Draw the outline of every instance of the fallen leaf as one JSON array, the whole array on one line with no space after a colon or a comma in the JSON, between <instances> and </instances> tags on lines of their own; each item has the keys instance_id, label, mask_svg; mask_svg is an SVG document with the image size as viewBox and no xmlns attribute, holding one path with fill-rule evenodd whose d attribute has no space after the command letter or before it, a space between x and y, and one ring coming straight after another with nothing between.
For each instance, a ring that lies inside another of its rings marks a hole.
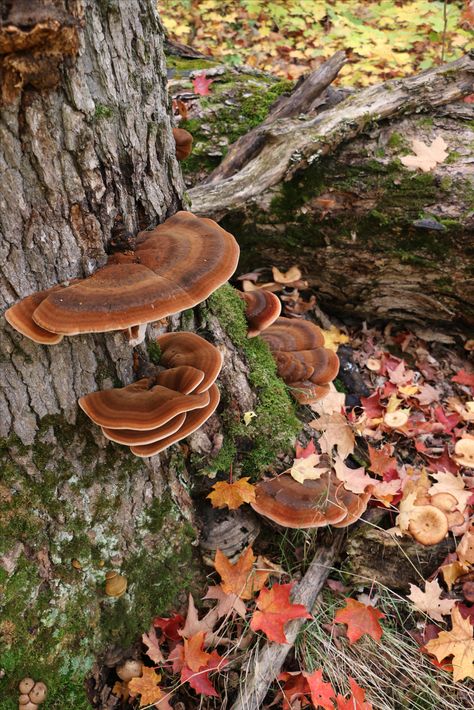
<instances>
[{"instance_id":1,"label":"fallen leaf","mask_svg":"<svg viewBox=\"0 0 474 710\"><path fill-rule=\"evenodd\" d=\"M227 507L232 510L239 508L244 503L251 503L255 501L255 490L254 486L248 483L249 479L247 476L232 483L224 482L219 482L213 485L213 491L207 496L211 501L213 508L220 508Z\"/></svg>"},{"instance_id":2,"label":"fallen leaf","mask_svg":"<svg viewBox=\"0 0 474 710\"><path fill-rule=\"evenodd\" d=\"M469 567L465 565L459 561L454 561L454 562L440 566L440 571L447 586L450 592L458 578L465 574L469 571Z\"/></svg>"},{"instance_id":3,"label":"fallen leaf","mask_svg":"<svg viewBox=\"0 0 474 710\"><path fill-rule=\"evenodd\" d=\"M351 691L351 697L347 698L347 699L340 695L338 695L336 699L337 705L337 710L373 710L373 705L365 700L365 692L350 675L348 678Z\"/></svg>"},{"instance_id":4,"label":"fallen leaf","mask_svg":"<svg viewBox=\"0 0 474 710\"><path fill-rule=\"evenodd\" d=\"M218 601L218 604L216 608L219 618L229 616L234 611L245 619L246 615L246 608L244 602L234 593L226 594L220 585L218 585L209 587L203 599L214 599Z\"/></svg>"},{"instance_id":5,"label":"fallen leaf","mask_svg":"<svg viewBox=\"0 0 474 710\"><path fill-rule=\"evenodd\" d=\"M262 630L270 640L279 643L288 643L284 631L284 626L289 620L299 618L311 619L311 616L303 605L299 604L292 604L290 600L290 594L294 584L290 583L287 584L274 584L271 589L262 589L256 601L257 610L253 614L250 625L253 631Z\"/></svg>"},{"instance_id":6,"label":"fallen leaf","mask_svg":"<svg viewBox=\"0 0 474 710\"><path fill-rule=\"evenodd\" d=\"M244 423L246 426L250 426L249 425L253 419L257 417L257 415L254 411L250 410L250 411L245 412L243 416Z\"/></svg>"},{"instance_id":7,"label":"fallen leaf","mask_svg":"<svg viewBox=\"0 0 474 710\"><path fill-rule=\"evenodd\" d=\"M232 564L226 556L221 550L217 549L214 563L216 570L222 579L221 586L224 592L228 594L235 594L242 599L252 599L255 593L263 587L270 573L264 571L259 571L254 569L255 556L250 545L240 556L236 563Z\"/></svg>"},{"instance_id":8,"label":"fallen leaf","mask_svg":"<svg viewBox=\"0 0 474 710\"><path fill-rule=\"evenodd\" d=\"M302 447L297 441L295 448L295 459L303 459L307 458L316 452L316 448L313 440L311 440L306 447Z\"/></svg>"},{"instance_id":9,"label":"fallen leaf","mask_svg":"<svg viewBox=\"0 0 474 710\"><path fill-rule=\"evenodd\" d=\"M456 549L457 554L460 562L464 564L469 564L474 565L474 532L468 531L463 536L461 540Z\"/></svg>"},{"instance_id":10,"label":"fallen leaf","mask_svg":"<svg viewBox=\"0 0 474 710\"><path fill-rule=\"evenodd\" d=\"M162 697L163 693L159 686L159 682L161 681L161 675L156 673L154 669L143 666L142 676L131 679L128 683L128 690L134 695L140 694L140 707L147 705L153 705Z\"/></svg>"},{"instance_id":11,"label":"fallen leaf","mask_svg":"<svg viewBox=\"0 0 474 710\"><path fill-rule=\"evenodd\" d=\"M448 657L452 655L453 675L454 681L459 681L465 678L474 678L474 650L473 627L468 619L463 618L458 608L454 607L451 614L452 624L452 631L440 631L438 638L428 642L425 647L428 652L436 657L439 663Z\"/></svg>"},{"instance_id":12,"label":"fallen leaf","mask_svg":"<svg viewBox=\"0 0 474 710\"><path fill-rule=\"evenodd\" d=\"M474 387L474 374L461 369L450 379L454 382L472 387Z\"/></svg>"},{"instance_id":13,"label":"fallen leaf","mask_svg":"<svg viewBox=\"0 0 474 710\"><path fill-rule=\"evenodd\" d=\"M428 492L432 495L436 493L449 493L457 499L458 503L458 509L463 512L471 495L470 491L465 489L465 485L461 476L445 471L440 471L432 474L437 482L430 487Z\"/></svg>"},{"instance_id":14,"label":"fallen leaf","mask_svg":"<svg viewBox=\"0 0 474 710\"><path fill-rule=\"evenodd\" d=\"M282 272L276 267L272 267L273 278L276 283L283 284L290 284L301 279L302 278L302 274L300 270L297 266L293 266L286 272Z\"/></svg>"},{"instance_id":15,"label":"fallen leaf","mask_svg":"<svg viewBox=\"0 0 474 710\"><path fill-rule=\"evenodd\" d=\"M200 74L196 75L192 82L193 86L194 93L203 96L210 94L210 85L215 81L211 79L207 79L206 72L201 72Z\"/></svg>"},{"instance_id":16,"label":"fallen leaf","mask_svg":"<svg viewBox=\"0 0 474 710\"><path fill-rule=\"evenodd\" d=\"M200 621L199 619L192 595L189 593L188 604L188 608L185 625L179 632L179 636L188 638L201 631L206 632L206 644L211 645L218 642L220 637L216 634L212 632L219 618L216 609L211 609Z\"/></svg>"},{"instance_id":17,"label":"fallen leaf","mask_svg":"<svg viewBox=\"0 0 474 710\"><path fill-rule=\"evenodd\" d=\"M341 459L345 460L354 451L355 439L353 431L345 416L337 412L327 415L323 415L309 423L312 428L321 432L321 436L318 442L322 452L330 454L335 446L337 446L338 453Z\"/></svg>"},{"instance_id":18,"label":"fallen leaf","mask_svg":"<svg viewBox=\"0 0 474 710\"><path fill-rule=\"evenodd\" d=\"M295 710L296 708L300 708L303 701L308 702L307 695L310 695L310 688L303 673L299 672L283 672L278 675L278 681L283 681L284 683L282 690L282 710Z\"/></svg>"},{"instance_id":19,"label":"fallen leaf","mask_svg":"<svg viewBox=\"0 0 474 710\"><path fill-rule=\"evenodd\" d=\"M396 459L391 455L393 452L393 445L389 444L386 444L379 449L374 448L369 443L368 447L370 462L369 469L378 475L382 476L390 470L396 469Z\"/></svg>"},{"instance_id":20,"label":"fallen leaf","mask_svg":"<svg viewBox=\"0 0 474 710\"><path fill-rule=\"evenodd\" d=\"M443 621L443 616L449 615L452 609L455 604L455 600L449 599L439 599L442 591L437 579L425 582L425 589L424 593L417 585L410 584L410 593L408 597L413 603L415 609L425 613L433 619L437 621Z\"/></svg>"},{"instance_id":21,"label":"fallen leaf","mask_svg":"<svg viewBox=\"0 0 474 710\"><path fill-rule=\"evenodd\" d=\"M290 473L293 478L300 483L303 484L305 480L318 480L323 474L329 470L328 465L318 466L320 459L319 454L314 453L305 458L299 458L295 459L291 468Z\"/></svg>"},{"instance_id":22,"label":"fallen leaf","mask_svg":"<svg viewBox=\"0 0 474 710\"><path fill-rule=\"evenodd\" d=\"M187 639L184 640L184 659L185 663L191 670L196 671L203 667L207 666L208 661L212 655L203 650L205 634L206 633L201 631Z\"/></svg>"},{"instance_id":23,"label":"fallen leaf","mask_svg":"<svg viewBox=\"0 0 474 710\"><path fill-rule=\"evenodd\" d=\"M227 661L219 655L217 651L213 651L209 656L207 664L199 668L198 671L194 671L186 665L181 669L181 682L188 682L191 687L199 694L207 696L219 697L209 678L209 673L213 670L219 669L226 665Z\"/></svg>"},{"instance_id":24,"label":"fallen leaf","mask_svg":"<svg viewBox=\"0 0 474 710\"><path fill-rule=\"evenodd\" d=\"M163 663L165 659L162 654L161 650L159 646L159 642L153 625L147 635L145 632L142 636L143 643L147 646L146 654L155 664Z\"/></svg>"},{"instance_id":25,"label":"fallen leaf","mask_svg":"<svg viewBox=\"0 0 474 710\"><path fill-rule=\"evenodd\" d=\"M343 623L347 625L347 637L350 644L355 643L362 635L367 634L377 641L381 638L383 631L378 620L386 617L383 613L376 609L372 606L363 604L352 598L346 598L346 606L342 609L338 610L334 618L334 623Z\"/></svg>"},{"instance_id":26,"label":"fallen leaf","mask_svg":"<svg viewBox=\"0 0 474 710\"><path fill-rule=\"evenodd\" d=\"M332 325L329 330L322 330L324 338L324 347L332 350L336 353L340 344L344 344L349 342L349 337L345 334L340 331L336 326Z\"/></svg>"},{"instance_id":27,"label":"fallen leaf","mask_svg":"<svg viewBox=\"0 0 474 710\"><path fill-rule=\"evenodd\" d=\"M171 640L177 641L181 638L179 631L183 626L185 622L184 617L179 614L173 614L173 616L168 618L157 617L152 621L155 628L160 628L164 637Z\"/></svg>"},{"instance_id":28,"label":"fallen leaf","mask_svg":"<svg viewBox=\"0 0 474 710\"><path fill-rule=\"evenodd\" d=\"M330 391L321 399L310 405L311 410L318 415L329 415L335 412L339 413L344 409L345 401L345 394L337 391L333 383L329 384Z\"/></svg>"},{"instance_id":29,"label":"fallen leaf","mask_svg":"<svg viewBox=\"0 0 474 710\"><path fill-rule=\"evenodd\" d=\"M331 684L322 680L323 672L321 668L311 673L304 672L303 675L307 680L311 693L311 698L315 708L321 707L327 710L333 710L333 704L330 699L335 698L335 693Z\"/></svg>"},{"instance_id":30,"label":"fallen leaf","mask_svg":"<svg viewBox=\"0 0 474 710\"><path fill-rule=\"evenodd\" d=\"M363 493L368 488L377 482L373 479L365 473L365 468L361 467L354 469L347 466L340 457L336 456L334 463L334 468L337 478L342 481L346 490L359 494Z\"/></svg>"},{"instance_id":31,"label":"fallen leaf","mask_svg":"<svg viewBox=\"0 0 474 710\"><path fill-rule=\"evenodd\" d=\"M413 139L411 144L415 155L402 156L400 160L402 164L409 168L418 168L425 172L431 171L438 163L442 163L448 156L448 152L446 151L447 145L442 137L438 136L429 146L420 140Z\"/></svg>"}]
</instances>

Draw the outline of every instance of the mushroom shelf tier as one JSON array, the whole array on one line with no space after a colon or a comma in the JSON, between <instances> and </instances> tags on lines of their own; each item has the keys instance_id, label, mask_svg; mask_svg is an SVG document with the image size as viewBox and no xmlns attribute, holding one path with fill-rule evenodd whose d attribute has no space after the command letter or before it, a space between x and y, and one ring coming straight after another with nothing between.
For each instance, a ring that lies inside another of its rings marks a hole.
<instances>
[{"instance_id":1,"label":"mushroom shelf tier","mask_svg":"<svg viewBox=\"0 0 474 710\"><path fill-rule=\"evenodd\" d=\"M239 256L239 248L235 238L212 220L181 211L151 231L139 232L134 252L110 255L107 264L90 277L30 295L7 310L5 316L10 325L27 337L42 344L56 344L65 335L132 329L197 305L228 280L236 268Z\"/></svg>"},{"instance_id":2,"label":"mushroom shelf tier","mask_svg":"<svg viewBox=\"0 0 474 710\"><path fill-rule=\"evenodd\" d=\"M360 518L366 509L371 495L370 491L358 494L346 490L342 482L338 480L334 471L324 473L318 480L306 480L301 484L288 473L261 482L255 487L256 499L251 505L256 512L281 526L291 528L314 528L329 525L336 527L346 527Z\"/></svg>"},{"instance_id":3,"label":"mushroom shelf tier","mask_svg":"<svg viewBox=\"0 0 474 710\"><path fill-rule=\"evenodd\" d=\"M173 136L175 141L176 147L176 157L178 161L182 161L186 159L191 154L192 150L193 138L191 134L187 130L179 128L173 128Z\"/></svg>"},{"instance_id":4,"label":"mushroom shelf tier","mask_svg":"<svg viewBox=\"0 0 474 710\"><path fill-rule=\"evenodd\" d=\"M218 406L220 397L218 388L214 383L222 366L222 355L215 347L194 333L178 332L165 334L156 339L162 354L160 363L168 368L161 371L152 377L147 377L125 387L91 393L79 399L79 404L92 421L100 426L105 437L117 443L129 446L134 454L141 457L153 456L197 430L213 413Z\"/></svg>"},{"instance_id":5,"label":"mushroom shelf tier","mask_svg":"<svg viewBox=\"0 0 474 710\"><path fill-rule=\"evenodd\" d=\"M278 373L290 388L293 395L300 404L310 404L324 397L329 392L329 384L337 375L339 368L339 360L335 352L324 347L324 336L319 327L307 320L295 320L288 318L280 317L269 327L261 333L261 337L266 341L276 362Z\"/></svg>"},{"instance_id":6,"label":"mushroom shelf tier","mask_svg":"<svg viewBox=\"0 0 474 710\"><path fill-rule=\"evenodd\" d=\"M280 316L281 310L281 303L278 297L273 293L269 291L259 290L248 292L238 293L246 303L245 315L249 326L247 334L249 338L259 335L266 329Z\"/></svg>"}]
</instances>

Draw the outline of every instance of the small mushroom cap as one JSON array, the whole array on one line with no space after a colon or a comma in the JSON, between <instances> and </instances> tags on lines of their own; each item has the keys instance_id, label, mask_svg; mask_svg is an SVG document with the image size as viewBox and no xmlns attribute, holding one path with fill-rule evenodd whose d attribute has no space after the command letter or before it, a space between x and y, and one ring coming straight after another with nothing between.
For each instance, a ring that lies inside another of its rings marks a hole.
<instances>
[{"instance_id":1,"label":"small mushroom cap","mask_svg":"<svg viewBox=\"0 0 474 710\"><path fill-rule=\"evenodd\" d=\"M432 505L415 506L410 516L408 530L414 539L426 546L434 545L442 541L448 532L448 521L445 513Z\"/></svg>"},{"instance_id":2,"label":"small mushroom cap","mask_svg":"<svg viewBox=\"0 0 474 710\"><path fill-rule=\"evenodd\" d=\"M40 682L36 682L34 686L30 692L29 695L30 700L34 703L39 704L43 703L47 695L47 686L43 682L39 681Z\"/></svg>"},{"instance_id":3,"label":"small mushroom cap","mask_svg":"<svg viewBox=\"0 0 474 710\"><path fill-rule=\"evenodd\" d=\"M161 439L164 439L179 431L185 422L186 416L186 412L175 417L162 426L154 429L142 431L127 429L122 430L102 427L102 431L105 437L110 440L123 445L133 446L153 443Z\"/></svg>"},{"instance_id":4,"label":"small mushroom cap","mask_svg":"<svg viewBox=\"0 0 474 710\"><path fill-rule=\"evenodd\" d=\"M457 499L450 493L441 492L433 495L430 499L429 503L434 506L446 513L451 512L455 510L458 504Z\"/></svg>"},{"instance_id":5,"label":"small mushroom cap","mask_svg":"<svg viewBox=\"0 0 474 710\"><path fill-rule=\"evenodd\" d=\"M123 576L119 574L115 573L110 577L108 572L106 575L105 589L105 593L107 596L118 597L122 596L125 592L127 588L128 583L127 579Z\"/></svg>"},{"instance_id":6,"label":"small mushroom cap","mask_svg":"<svg viewBox=\"0 0 474 710\"><path fill-rule=\"evenodd\" d=\"M209 394L209 402L204 408L187 413L185 421L181 428L174 434L148 445L131 447L131 451L136 455L142 457L146 457L154 455L162 451L171 445L179 441L200 428L209 417L213 414L219 403L220 398L220 394L216 385L212 384L208 390L203 394Z\"/></svg>"},{"instance_id":7,"label":"small mushroom cap","mask_svg":"<svg viewBox=\"0 0 474 710\"><path fill-rule=\"evenodd\" d=\"M397 410L393 412L386 413L383 419L384 423L391 428L396 429L404 426L408 422L409 418L409 413L405 410Z\"/></svg>"},{"instance_id":8,"label":"small mushroom cap","mask_svg":"<svg viewBox=\"0 0 474 710\"><path fill-rule=\"evenodd\" d=\"M176 156L179 161L185 160L191 154L192 150L193 138L191 134L187 130L179 128L173 128L173 135L176 145Z\"/></svg>"},{"instance_id":9,"label":"small mushroom cap","mask_svg":"<svg viewBox=\"0 0 474 710\"><path fill-rule=\"evenodd\" d=\"M141 677L143 669L143 665L141 661L132 659L129 659L115 669L118 676L122 681L127 682L136 677Z\"/></svg>"},{"instance_id":10,"label":"small mushroom cap","mask_svg":"<svg viewBox=\"0 0 474 710\"><path fill-rule=\"evenodd\" d=\"M340 483L332 472L321 475L320 479L314 480L306 479L303 484L298 482L290 475L286 473L258 484L255 489L256 499L251 505L256 512L284 527L295 528L313 528L341 522L347 517L349 509L360 506L356 495L344 490L344 495L338 495Z\"/></svg>"},{"instance_id":11,"label":"small mushroom cap","mask_svg":"<svg viewBox=\"0 0 474 710\"><path fill-rule=\"evenodd\" d=\"M25 694L21 694L19 697L19 705L22 706L23 706L31 701L30 700L29 695Z\"/></svg>"},{"instance_id":12,"label":"small mushroom cap","mask_svg":"<svg viewBox=\"0 0 474 710\"><path fill-rule=\"evenodd\" d=\"M194 367L204 372L204 378L196 390L198 394L206 391L215 381L221 369L223 362L223 357L220 351L214 346L203 338L194 333L188 332L177 332L160 335L156 340L161 352L160 363L166 367L173 368L186 365Z\"/></svg>"},{"instance_id":13,"label":"small mushroom cap","mask_svg":"<svg viewBox=\"0 0 474 710\"><path fill-rule=\"evenodd\" d=\"M20 704L19 707L22 710L38 710L39 706L39 705L33 702L28 698L28 702L24 704Z\"/></svg>"},{"instance_id":14,"label":"small mushroom cap","mask_svg":"<svg viewBox=\"0 0 474 710\"><path fill-rule=\"evenodd\" d=\"M29 694L29 693L34 686L35 682L32 678L26 677L21 680L19 684L19 690L21 694Z\"/></svg>"},{"instance_id":15,"label":"small mushroom cap","mask_svg":"<svg viewBox=\"0 0 474 710\"><path fill-rule=\"evenodd\" d=\"M205 299L232 275L237 265L239 254L239 248L235 238L213 221L180 211L152 231L139 233L135 253L125 260L112 257L107 265L88 278L62 289L60 293L52 292L33 312L33 321L46 330L67 335L90 332L104 332L123 329L160 319L196 305Z\"/></svg>"},{"instance_id":16,"label":"small mushroom cap","mask_svg":"<svg viewBox=\"0 0 474 710\"><path fill-rule=\"evenodd\" d=\"M283 317L279 317L268 329L263 332L261 336L268 344L272 351L287 351L310 350L320 347L324 345L324 337L320 328L311 322L303 319L292 319Z\"/></svg>"},{"instance_id":17,"label":"small mushroom cap","mask_svg":"<svg viewBox=\"0 0 474 710\"><path fill-rule=\"evenodd\" d=\"M5 313L5 318L11 326L23 335L40 344L45 344L52 345L60 342L63 336L49 331L39 326L33 319L33 314L36 309L52 292L60 290L62 286L54 286L53 288L38 292L24 298L8 309Z\"/></svg>"},{"instance_id":18,"label":"small mushroom cap","mask_svg":"<svg viewBox=\"0 0 474 710\"><path fill-rule=\"evenodd\" d=\"M150 378L145 378L123 388L117 388L91 393L79 399L79 404L85 413L98 425L113 429L123 429L146 430L154 429L168 422L179 414L195 409L204 407L209 403L209 398L206 393L185 395L160 385L155 385L148 389L150 382Z\"/></svg>"},{"instance_id":19,"label":"small mushroom cap","mask_svg":"<svg viewBox=\"0 0 474 710\"><path fill-rule=\"evenodd\" d=\"M246 301L246 309L245 313L249 326L247 334L249 338L259 335L262 331L266 329L280 316L281 310L281 303L278 297L272 292L258 289L260 290L242 293L238 292L241 297Z\"/></svg>"},{"instance_id":20,"label":"small mushroom cap","mask_svg":"<svg viewBox=\"0 0 474 710\"><path fill-rule=\"evenodd\" d=\"M369 358L366 363L366 367L371 371L375 372L379 372L381 368L381 361L375 358Z\"/></svg>"},{"instance_id":21,"label":"small mushroom cap","mask_svg":"<svg viewBox=\"0 0 474 710\"><path fill-rule=\"evenodd\" d=\"M470 468L474 468L474 438L460 438L456 443L454 451L455 455L454 457L457 463L462 466Z\"/></svg>"}]
</instances>

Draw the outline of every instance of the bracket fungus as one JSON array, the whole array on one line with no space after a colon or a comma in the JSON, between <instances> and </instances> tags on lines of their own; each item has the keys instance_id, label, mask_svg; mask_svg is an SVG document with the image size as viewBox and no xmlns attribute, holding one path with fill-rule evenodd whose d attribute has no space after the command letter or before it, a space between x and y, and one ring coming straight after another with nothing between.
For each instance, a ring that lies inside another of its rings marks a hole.
<instances>
[{"instance_id":1,"label":"bracket fungus","mask_svg":"<svg viewBox=\"0 0 474 710\"><path fill-rule=\"evenodd\" d=\"M16 304L5 313L8 322L30 338L34 335L51 345L60 341L60 336L131 329L192 307L203 301L232 275L236 268L239 255L239 247L233 236L211 220L182 210L151 231L141 232L137 235L135 252L114 254L110 256L106 265L89 277L64 286L58 286L26 298Z\"/></svg>"},{"instance_id":2,"label":"bracket fungus","mask_svg":"<svg viewBox=\"0 0 474 710\"><path fill-rule=\"evenodd\" d=\"M249 326L247 334L249 338L259 335L265 330L273 324L276 319L280 316L281 310L281 303L278 297L272 292L263 290L257 290L249 292L237 292L246 303L245 315Z\"/></svg>"},{"instance_id":3,"label":"bracket fungus","mask_svg":"<svg viewBox=\"0 0 474 710\"><path fill-rule=\"evenodd\" d=\"M208 419L218 406L220 397L218 388L214 383L222 366L222 356L218 349L194 333L179 332L161 335L157 340L161 351L160 365L170 368L159 371L155 376L143 378L125 387L95 392L80 398L79 405L92 421L100 426L105 437L119 444L130 446L133 454L142 457L152 456L194 432Z\"/></svg>"},{"instance_id":4,"label":"bracket fungus","mask_svg":"<svg viewBox=\"0 0 474 710\"><path fill-rule=\"evenodd\" d=\"M186 159L191 154L192 150L193 138L191 134L187 130L180 128L173 128L173 136L175 141L176 147L176 157L178 161L182 161Z\"/></svg>"},{"instance_id":5,"label":"bracket fungus","mask_svg":"<svg viewBox=\"0 0 474 710\"><path fill-rule=\"evenodd\" d=\"M295 399L302 404L310 404L324 397L329 392L329 384L337 375L339 368L339 360L335 352L324 347L324 336L320 329L310 321L302 320L296 320L280 317L271 326L261 333L262 338L266 341L276 362L278 373L290 388Z\"/></svg>"},{"instance_id":6,"label":"bracket fungus","mask_svg":"<svg viewBox=\"0 0 474 710\"><path fill-rule=\"evenodd\" d=\"M313 528L331 525L338 527L345 527L359 519L366 509L371 495L370 490L359 495L348 491L336 477L335 473L331 471L323 474L319 479L307 479L302 483L298 482L289 473L284 473L274 478L260 482L255 488L256 500L251 505L256 512L284 527L293 528Z\"/></svg>"}]
</instances>

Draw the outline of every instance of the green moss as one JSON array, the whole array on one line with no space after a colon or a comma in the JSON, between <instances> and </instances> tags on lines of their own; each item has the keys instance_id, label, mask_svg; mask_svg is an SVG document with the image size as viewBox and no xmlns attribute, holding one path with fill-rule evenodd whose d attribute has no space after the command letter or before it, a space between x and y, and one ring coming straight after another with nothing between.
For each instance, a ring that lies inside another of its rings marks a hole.
<instances>
[{"instance_id":1,"label":"green moss","mask_svg":"<svg viewBox=\"0 0 474 710\"><path fill-rule=\"evenodd\" d=\"M247 339L247 324L244 313L244 303L231 286L225 285L216 291L208 300L207 310L218 317L220 322L235 345L243 350L249 367L249 381L257 396L256 415L247 427L240 419L236 419L231 406L224 405L222 414L225 446L218 457L211 464L209 471L228 471L234 455L233 461L245 475L256 476L275 462L277 454L288 449L302 426L295 413L295 408L285 385L277 374L274 360L265 342L259 338Z\"/></svg>"},{"instance_id":2,"label":"green moss","mask_svg":"<svg viewBox=\"0 0 474 710\"><path fill-rule=\"evenodd\" d=\"M394 131L395 132L392 132L388 140L387 144L390 148L395 149L399 149L405 146L405 139L399 133Z\"/></svg>"},{"instance_id":3,"label":"green moss","mask_svg":"<svg viewBox=\"0 0 474 710\"><path fill-rule=\"evenodd\" d=\"M166 55L166 64L169 69L175 69L178 73L181 72L203 70L219 66L219 62L208 59L188 59L172 55Z\"/></svg>"},{"instance_id":4,"label":"green moss","mask_svg":"<svg viewBox=\"0 0 474 710\"><path fill-rule=\"evenodd\" d=\"M95 105L94 115L94 119L97 120L103 119L107 119L111 118L114 114L114 110L112 107L99 103Z\"/></svg>"},{"instance_id":5,"label":"green moss","mask_svg":"<svg viewBox=\"0 0 474 710\"><path fill-rule=\"evenodd\" d=\"M458 159L462 157L461 153L457 151L450 151L448 156L445 161L446 164L451 164L455 163Z\"/></svg>"},{"instance_id":6,"label":"green moss","mask_svg":"<svg viewBox=\"0 0 474 710\"><path fill-rule=\"evenodd\" d=\"M148 341L147 344L147 350L148 356L150 360L153 364L158 365L160 361L161 355L161 349L156 341Z\"/></svg>"}]
</instances>

